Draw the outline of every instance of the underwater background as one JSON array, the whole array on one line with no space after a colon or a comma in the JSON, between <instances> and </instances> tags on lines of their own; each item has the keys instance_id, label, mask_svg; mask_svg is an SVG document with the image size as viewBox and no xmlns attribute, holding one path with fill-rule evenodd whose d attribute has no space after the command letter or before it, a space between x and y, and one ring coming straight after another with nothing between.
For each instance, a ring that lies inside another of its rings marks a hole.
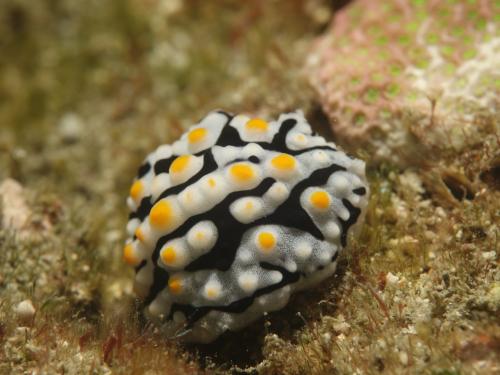
<instances>
[{"instance_id":1,"label":"underwater background","mask_svg":"<svg viewBox=\"0 0 500 375\"><path fill-rule=\"evenodd\" d=\"M0 374L70 374L165 374L494 374L500 372L500 115L500 2L496 0L361 0L345 1L303 0L204 1L196 0L2 0L0 10ZM211 345L183 346L162 337L140 314L141 308L132 291L133 271L124 264L121 254L127 218L126 196L133 178L145 155L160 144L170 143L211 110L218 108L270 118L289 110L302 109L315 131L366 162L371 195L363 229L342 255L337 273L312 291L296 294L285 309L270 314L242 331L226 335Z\"/></svg>"}]
</instances>

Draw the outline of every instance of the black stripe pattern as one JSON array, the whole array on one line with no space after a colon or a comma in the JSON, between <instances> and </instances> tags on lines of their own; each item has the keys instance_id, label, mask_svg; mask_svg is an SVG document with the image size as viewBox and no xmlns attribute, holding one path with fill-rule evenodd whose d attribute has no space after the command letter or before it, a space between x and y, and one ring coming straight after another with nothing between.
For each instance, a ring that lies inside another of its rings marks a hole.
<instances>
[{"instance_id":1,"label":"black stripe pattern","mask_svg":"<svg viewBox=\"0 0 500 375\"><path fill-rule=\"evenodd\" d=\"M334 272L339 252L346 247L353 226L360 222L369 197L363 162L348 156L313 132L301 111L283 114L274 122L215 110L193 126L176 143L161 146L147 157L132 185L127 202L130 209L127 231L129 236L124 249L124 260L136 268L135 291L143 300L146 315L161 326L168 336L191 342L210 342L226 331L240 329L267 312L282 308L294 291L319 282Z\"/></svg>"}]
</instances>

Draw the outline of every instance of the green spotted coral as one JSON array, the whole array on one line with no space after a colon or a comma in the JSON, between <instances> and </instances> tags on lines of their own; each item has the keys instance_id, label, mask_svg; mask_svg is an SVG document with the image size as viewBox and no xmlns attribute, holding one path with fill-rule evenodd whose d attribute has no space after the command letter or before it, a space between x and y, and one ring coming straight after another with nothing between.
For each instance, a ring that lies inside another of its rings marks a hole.
<instances>
[{"instance_id":1,"label":"green spotted coral","mask_svg":"<svg viewBox=\"0 0 500 375\"><path fill-rule=\"evenodd\" d=\"M404 118L409 114L415 120L409 126L419 125L421 129L436 138L447 137L454 147L461 147L465 138L474 136L478 114L490 115L497 110L500 76L500 39L498 28L499 3L487 0L467 1L395 1L359 0L336 15L331 26L315 45L308 63L309 78L318 93L322 107L331 121L334 132L346 144L371 146L377 159L390 159L397 162L403 161L411 132Z\"/></svg>"}]
</instances>

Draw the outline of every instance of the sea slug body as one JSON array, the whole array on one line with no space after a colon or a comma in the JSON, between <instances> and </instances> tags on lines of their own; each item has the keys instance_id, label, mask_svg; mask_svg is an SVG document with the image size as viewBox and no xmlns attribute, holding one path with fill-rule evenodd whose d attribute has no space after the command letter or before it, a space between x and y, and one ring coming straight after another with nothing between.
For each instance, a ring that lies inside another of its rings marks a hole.
<instances>
[{"instance_id":1,"label":"sea slug body","mask_svg":"<svg viewBox=\"0 0 500 375\"><path fill-rule=\"evenodd\" d=\"M211 342L225 332L239 330L269 311L281 309L287 303L291 293L317 283L334 273L339 252L347 245L348 234L361 220L368 201L369 190L365 177L365 165L363 161L351 158L322 137L315 134L300 111L280 115L275 122L214 110L172 144L160 146L146 158L133 182L127 202L131 212L127 228L128 236L123 253L125 261L136 269L134 291L144 300L145 314L160 325L167 335L189 342Z\"/></svg>"}]
</instances>

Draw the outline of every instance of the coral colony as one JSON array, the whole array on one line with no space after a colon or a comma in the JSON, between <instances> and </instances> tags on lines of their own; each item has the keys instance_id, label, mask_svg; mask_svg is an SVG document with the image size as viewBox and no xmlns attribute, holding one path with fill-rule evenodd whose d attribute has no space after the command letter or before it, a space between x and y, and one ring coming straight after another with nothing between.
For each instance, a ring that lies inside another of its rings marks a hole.
<instances>
[{"instance_id":1,"label":"coral colony","mask_svg":"<svg viewBox=\"0 0 500 375\"><path fill-rule=\"evenodd\" d=\"M160 325L169 337L176 337L189 342L210 342L226 331L241 329L267 312L281 309L288 301L291 293L317 283L334 273L339 252L346 246L350 229L361 221L368 199L364 162L348 156L322 137L315 134L300 111L280 115L277 120L268 122L262 119L216 111L209 114L171 145L162 145L147 157L131 187L128 202L131 213L127 228L129 237L124 248L124 260L136 269L134 290L144 301L146 315Z\"/></svg>"},{"instance_id":2,"label":"coral colony","mask_svg":"<svg viewBox=\"0 0 500 375\"><path fill-rule=\"evenodd\" d=\"M405 118L412 115L411 127L438 124L425 130L427 137L437 143L444 137L459 150L464 135L468 138L477 134L477 122L481 121L479 113L493 113L498 99L498 80L500 69L500 38L498 34L498 18L500 3L488 0L466 1L407 1L357 0L353 5L336 14L335 21L317 40L308 56L308 76L317 93L323 110L329 119L334 133L348 145L370 151L372 159L402 163L401 154L406 154L415 134Z\"/></svg>"}]
</instances>

